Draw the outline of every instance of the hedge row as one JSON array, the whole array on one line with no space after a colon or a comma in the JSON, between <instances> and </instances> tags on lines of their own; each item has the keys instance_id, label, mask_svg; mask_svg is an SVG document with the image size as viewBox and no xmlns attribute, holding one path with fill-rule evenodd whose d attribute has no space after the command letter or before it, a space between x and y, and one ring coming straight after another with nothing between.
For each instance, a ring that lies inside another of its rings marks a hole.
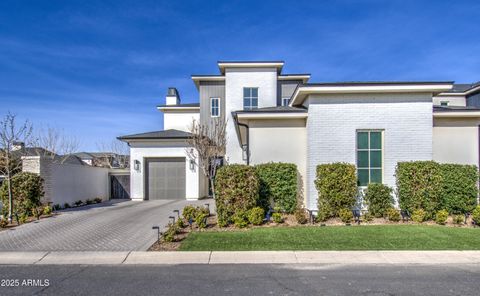
<instances>
[{"instance_id":1,"label":"hedge row","mask_svg":"<svg viewBox=\"0 0 480 296\"><path fill-rule=\"evenodd\" d=\"M477 202L478 188L477 189L478 175L478 171L476 166L472 165L446 164L440 164L433 161L417 161L413 162L404 162L398 163L396 172L398 196L401 209L408 209L411 213L415 210L421 209L425 210L428 218L432 218L436 211L445 209L452 214L459 214L473 211Z\"/></svg>"},{"instance_id":2,"label":"hedge row","mask_svg":"<svg viewBox=\"0 0 480 296\"><path fill-rule=\"evenodd\" d=\"M11 182L14 211L18 216L30 216L34 214L34 209L41 205L41 200L44 196L43 185L43 179L37 174L25 172L21 172L12 177ZM7 181L4 181L0 189L0 198L4 206L1 214L7 217L8 215L9 202Z\"/></svg>"},{"instance_id":3,"label":"hedge row","mask_svg":"<svg viewBox=\"0 0 480 296\"><path fill-rule=\"evenodd\" d=\"M296 165L284 163L268 163L255 166L238 165L238 164L223 166L218 170L215 181L216 205L219 226L225 226L233 222L234 218L257 206L261 207L267 211L269 207L274 206L282 211L290 213L295 210L297 201L297 178L298 178Z\"/></svg>"}]
</instances>

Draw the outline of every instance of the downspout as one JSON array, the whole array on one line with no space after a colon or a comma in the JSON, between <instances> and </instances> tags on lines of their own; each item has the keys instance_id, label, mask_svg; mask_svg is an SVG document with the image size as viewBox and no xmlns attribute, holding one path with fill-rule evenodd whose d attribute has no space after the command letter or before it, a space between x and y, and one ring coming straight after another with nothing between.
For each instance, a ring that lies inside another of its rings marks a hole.
<instances>
[{"instance_id":1,"label":"downspout","mask_svg":"<svg viewBox=\"0 0 480 296\"><path fill-rule=\"evenodd\" d=\"M237 119L237 124L240 126L245 127L246 131L246 154L247 158L246 160L246 164L249 165L250 152L249 145L249 126L246 124L238 122L238 120Z\"/></svg>"}]
</instances>

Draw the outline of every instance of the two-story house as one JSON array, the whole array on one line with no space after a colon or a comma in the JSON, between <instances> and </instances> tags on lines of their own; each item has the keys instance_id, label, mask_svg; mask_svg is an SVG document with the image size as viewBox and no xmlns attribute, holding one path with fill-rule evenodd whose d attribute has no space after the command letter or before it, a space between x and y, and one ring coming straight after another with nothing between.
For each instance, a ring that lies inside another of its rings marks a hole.
<instances>
[{"instance_id":1,"label":"two-story house","mask_svg":"<svg viewBox=\"0 0 480 296\"><path fill-rule=\"evenodd\" d=\"M282 72L284 61L227 62L218 62L219 74L211 75L193 75L192 79L199 92L199 104L181 104L179 93L175 88L169 88L165 104L157 107L164 115L164 130L119 137L130 144L131 152L131 199L197 199L208 194L208 183L195 162L188 158L186 140L189 136L189 127L194 119L206 125L213 120L227 120L227 144L225 158L226 162L252 165L269 162L286 162L296 164L299 172L299 189L308 208L316 208L317 192L314 185L317 164L336 162L348 162L356 165L359 185L364 186L371 182L379 182L395 187L395 165L401 161L428 160L479 165L479 135L480 111L478 107L480 85L455 85L451 82L363 82L309 83L310 74L287 74Z\"/></svg>"}]
</instances>

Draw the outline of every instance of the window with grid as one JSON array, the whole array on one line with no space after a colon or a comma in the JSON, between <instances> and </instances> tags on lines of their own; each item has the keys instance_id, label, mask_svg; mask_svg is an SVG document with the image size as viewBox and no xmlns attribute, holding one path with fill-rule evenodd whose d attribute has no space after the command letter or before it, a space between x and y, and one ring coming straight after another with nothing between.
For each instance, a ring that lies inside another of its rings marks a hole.
<instances>
[{"instance_id":1,"label":"window with grid","mask_svg":"<svg viewBox=\"0 0 480 296\"><path fill-rule=\"evenodd\" d=\"M218 117L220 114L220 99L218 98L211 98L211 117Z\"/></svg>"},{"instance_id":2,"label":"window with grid","mask_svg":"<svg viewBox=\"0 0 480 296\"><path fill-rule=\"evenodd\" d=\"M244 110L250 110L258 108L258 88L244 88L243 90L244 104Z\"/></svg>"},{"instance_id":3,"label":"window with grid","mask_svg":"<svg viewBox=\"0 0 480 296\"><path fill-rule=\"evenodd\" d=\"M366 186L370 183L382 183L382 169L383 165L382 144L382 131L376 130L362 130L357 132L357 173L359 186Z\"/></svg>"}]
</instances>

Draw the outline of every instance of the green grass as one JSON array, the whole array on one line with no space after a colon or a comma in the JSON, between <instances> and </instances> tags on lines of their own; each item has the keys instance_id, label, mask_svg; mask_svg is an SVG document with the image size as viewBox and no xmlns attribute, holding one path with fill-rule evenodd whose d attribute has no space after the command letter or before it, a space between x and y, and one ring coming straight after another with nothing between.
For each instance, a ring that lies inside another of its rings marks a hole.
<instances>
[{"instance_id":1,"label":"green grass","mask_svg":"<svg viewBox=\"0 0 480 296\"><path fill-rule=\"evenodd\" d=\"M219 251L270 250L480 250L480 228L461 228L437 226L409 225L390 225L370 226L361 226L299 227L284 227L256 228L244 231L196 232L191 233L181 244L180 250L189 251Z\"/></svg>"}]
</instances>

